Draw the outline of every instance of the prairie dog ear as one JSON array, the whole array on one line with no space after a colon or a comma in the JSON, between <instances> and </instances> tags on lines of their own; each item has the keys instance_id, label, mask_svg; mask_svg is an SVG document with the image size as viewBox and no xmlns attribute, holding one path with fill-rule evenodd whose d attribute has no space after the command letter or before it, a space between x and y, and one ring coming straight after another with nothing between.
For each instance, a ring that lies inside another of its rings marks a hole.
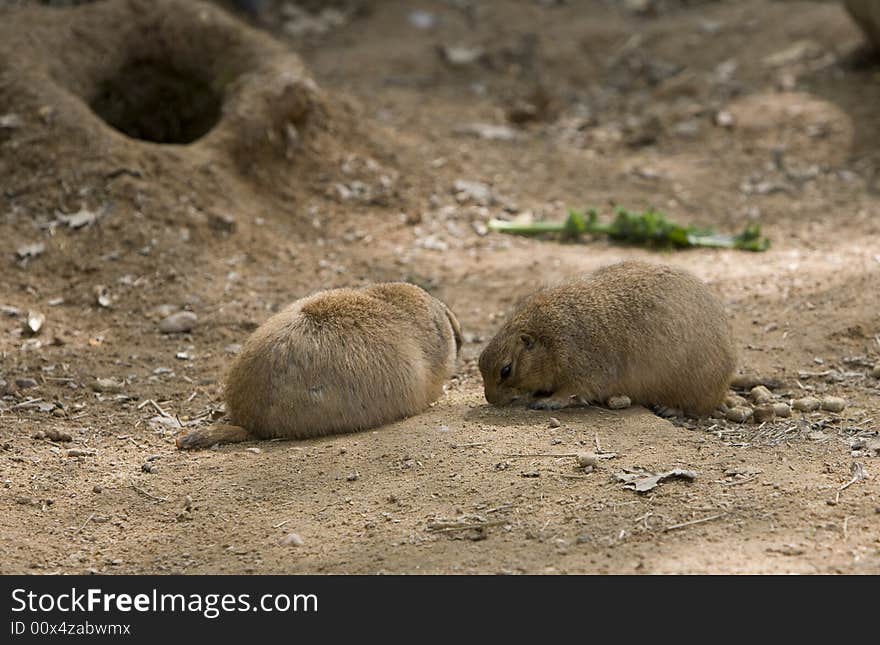
<instances>
[{"instance_id":1,"label":"prairie dog ear","mask_svg":"<svg viewBox=\"0 0 880 645\"><path fill-rule=\"evenodd\" d=\"M460 324L457 318L451 310L444 303L443 306L446 316L449 321L452 328L456 349L456 354L457 356L460 352L463 342Z\"/></svg>"},{"instance_id":2,"label":"prairie dog ear","mask_svg":"<svg viewBox=\"0 0 880 645\"><path fill-rule=\"evenodd\" d=\"M520 334L520 340L526 349L529 350L533 348L535 343L535 339L532 335L527 333Z\"/></svg>"}]
</instances>

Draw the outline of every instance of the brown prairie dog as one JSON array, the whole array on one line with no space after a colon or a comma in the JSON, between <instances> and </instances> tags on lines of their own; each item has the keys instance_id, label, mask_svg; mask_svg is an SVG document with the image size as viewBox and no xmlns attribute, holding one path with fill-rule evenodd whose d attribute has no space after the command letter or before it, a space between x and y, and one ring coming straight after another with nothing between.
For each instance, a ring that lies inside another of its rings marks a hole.
<instances>
[{"instance_id":1,"label":"brown prairie dog","mask_svg":"<svg viewBox=\"0 0 880 645\"><path fill-rule=\"evenodd\" d=\"M354 289L348 288L323 291L296 301L261 325L248 339L227 374L224 399L232 422L258 437L299 439L373 428L421 412L442 394L444 381L452 374L461 342L460 326L454 314L442 303L417 286L405 283L382 283ZM236 426L219 426L216 435L196 432L177 440L180 448L203 447L219 441L240 441L248 437L229 429Z\"/></svg>"},{"instance_id":2,"label":"brown prairie dog","mask_svg":"<svg viewBox=\"0 0 880 645\"><path fill-rule=\"evenodd\" d=\"M542 290L525 299L482 352L479 363L488 402L501 406L521 399L537 409L557 409L573 403L605 402L613 396L627 396L635 403L676 408L698 415L709 413L722 403L735 367L732 333L722 304L697 277L684 270L667 266L632 261L615 264Z\"/></svg>"}]
</instances>

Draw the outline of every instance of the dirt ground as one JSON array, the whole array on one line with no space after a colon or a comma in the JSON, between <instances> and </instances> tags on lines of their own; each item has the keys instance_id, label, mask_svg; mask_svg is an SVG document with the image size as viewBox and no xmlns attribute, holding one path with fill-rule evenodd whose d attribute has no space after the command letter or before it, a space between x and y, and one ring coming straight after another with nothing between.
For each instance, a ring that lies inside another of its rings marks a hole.
<instances>
[{"instance_id":1,"label":"dirt ground","mask_svg":"<svg viewBox=\"0 0 880 645\"><path fill-rule=\"evenodd\" d=\"M880 359L880 68L842 7L834 2L674 1L640 3L424 0L340 3L308 14L277 1L250 24L272 33L300 56L320 89L324 120L304 127L305 148L289 156L228 160L221 147L146 143L100 127L113 152L57 133L85 120L30 110L44 95L2 95L8 73L0 84L0 263L0 391L0 573L880 573L880 460L870 448L880 429L880 379L869 375ZM849 403L842 412L800 413L760 425L715 419L666 420L642 408L615 411L594 407L551 413L487 406L475 358L517 299L542 284L630 257L669 263L691 269L723 297L735 329L740 372L777 380L777 400L836 394ZM172 440L178 429L222 418L222 372L248 333L282 305L318 289L390 279L408 279L428 289L458 313L466 340L457 373L444 396L424 414L370 431L309 441L248 443L180 453ZM596 206L609 215L612 203L638 210L653 205L681 220L733 232L756 220L773 243L766 253L718 250L650 251L594 240L571 244L486 233L489 218L563 218L567 207ZM646 494L627 489L613 475L633 468L694 470L695 480L667 480ZM0 5L0 28L24 31L65 11L14 2ZM163 334L157 325L163 315L181 307L199 319L189 334ZM580 470L571 454L602 449L594 472ZM46 316L37 334L26 330L29 310ZM58 49L60 66L77 61L77 49ZM81 211L84 222L61 217Z\"/></svg>"}]
</instances>

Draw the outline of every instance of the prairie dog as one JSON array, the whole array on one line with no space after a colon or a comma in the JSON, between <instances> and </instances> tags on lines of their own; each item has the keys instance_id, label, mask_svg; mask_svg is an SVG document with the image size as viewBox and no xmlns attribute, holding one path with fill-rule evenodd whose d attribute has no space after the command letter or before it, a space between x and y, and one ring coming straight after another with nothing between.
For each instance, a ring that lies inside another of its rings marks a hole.
<instances>
[{"instance_id":1,"label":"prairie dog","mask_svg":"<svg viewBox=\"0 0 880 645\"><path fill-rule=\"evenodd\" d=\"M613 396L627 396L636 404L666 406L702 416L722 403L735 367L732 333L722 304L699 279L686 271L668 266L629 261L608 266L533 294L518 307L480 355L479 363L488 402L502 406L522 399L538 409L557 409L573 403L605 402Z\"/></svg>"},{"instance_id":2,"label":"prairie dog","mask_svg":"<svg viewBox=\"0 0 880 645\"><path fill-rule=\"evenodd\" d=\"M178 439L180 448L203 447L219 441L242 441L249 433L258 438L283 438L298 439L348 432L379 426L423 411L442 394L444 383L454 370L461 339L459 323L447 306L417 286L405 283L380 283L364 287L327 290L298 300L270 318L250 336L228 370L224 395L233 426L216 426L215 435L201 430Z\"/></svg>"}]
</instances>

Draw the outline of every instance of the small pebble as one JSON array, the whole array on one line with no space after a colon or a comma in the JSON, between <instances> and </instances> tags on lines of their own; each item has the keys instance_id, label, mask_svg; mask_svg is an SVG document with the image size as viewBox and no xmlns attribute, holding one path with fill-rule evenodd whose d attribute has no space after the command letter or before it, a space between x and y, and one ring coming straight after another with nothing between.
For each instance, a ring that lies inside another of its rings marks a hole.
<instances>
[{"instance_id":1,"label":"small pebble","mask_svg":"<svg viewBox=\"0 0 880 645\"><path fill-rule=\"evenodd\" d=\"M880 379L880 364L876 364L873 368L870 373L872 377Z\"/></svg>"},{"instance_id":2,"label":"small pebble","mask_svg":"<svg viewBox=\"0 0 880 645\"><path fill-rule=\"evenodd\" d=\"M153 311L155 315L161 318L166 318L177 312L180 308L175 305L169 304L163 304L156 307Z\"/></svg>"},{"instance_id":3,"label":"small pebble","mask_svg":"<svg viewBox=\"0 0 880 645\"><path fill-rule=\"evenodd\" d=\"M111 378L97 378L95 382L91 386L93 390L97 392L116 393L121 392L125 383Z\"/></svg>"},{"instance_id":4,"label":"small pebble","mask_svg":"<svg viewBox=\"0 0 880 645\"><path fill-rule=\"evenodd\" d=\"M803 412L812 412L818 410L820 406L820 401L813 397L804 397L804 398L793 400L791 407L795 410Z\"/></svg>"},{"instance_id":5,"label":"small pebble","mask_svg":"<svg viewBox=\"0 0 880 645\"><path fill-rule=\"evenodd\" d=\"M727 128L733 127L735 120L733 116L730 112L726 111L720 111L716 114L715 121L716 125Z\"/></svg>"},{"instance_id":6,"label":"small pebble","mask_svg":"<svg viewBox=\"0 0 880 645\"><path fill-rule=\"evenodd\" d=\"M32 388L38 385L37 381L31 378L20 378L15 380L15 384L22 390Z\"/></svg>"},{"instance_id":7,"label":"small pebble","mask_svg":"<svg viewBox=\"0 0 880 645\"><path fill-rule=\"evenodd\" d=\"M761 404L767 403L773 400L773 396L769 389L762 385L758 385L751 389L750 395L755 404Z\"/></svg>"},{"instance_id":8,"label":"small pebble","mask_svg":"<svg viewBox=\"0 0 880 645\"><path fill-rule=\"evenodd\" d=\"M246 452L249 452L254 454L258 454L263 453L261 449L257 447L250 447L245 449Z\"/></svg>"},{"instance_id":9,"label":"small pebble","mask_svg":"<svg viewBox=\"0 0 880 645\"><path fill-rule=\"evenodd\" d=\"M789 418L791 415L791 409L788 404L780 402L773 404L773 408L775 416L783 418Z\"/></svg>"},{"instance_id":10,"label":"small pebble","mask_svg":"<svg viewBox=\"0 0 880 645\"><path fill-rule=\"evenodd\" d=\"M548 426L551 428L559 428L561 425L560 421L556 418L552 417L549 419Z\"/></svg>"},{"instance_id":11,"label":"small pebble","mask_svg":"<svg viewBox=\"0 0 880 645\"><path fill-rule=\"evenodd\" d=\"M69 442L73 440L72 436L67 432L53 428L49 428L44 431L44 436L49 439L54 441L63 442Z\"/></svg>"},{"instance_id":12,"label":"small pebble","mask_svg":"<svg viewBox=\"0 0 880 645\"><path fill-rule=\"evenodd\" d=\"M598 458L596 454L591 452L585 452L583 453L578 453L576 458L579 466L586 468L587 467L594 467L598 462Z\"/></svg>"},{"instance_id":13,"label":"small pebble","mask_svg":"<svg viewBox=\"0 0 880 645\"><path fill-rule=\"evenodd\" d=\"M764 378L753 374L737 375L731 380L730 385L733 389L749 390L758 385L770 385L772 388L773 379Z\"/></svg>"},{"instance_id":14,"label":"small pebble","mask_svg":"<svg viewBox=\"0 0 880 645\"><path fill-rule=\"evenodd\" d=\"M624 395L614 396L609 398L607 402L607 407L610 409L623 409L627 408L631 406L631 402L630 398Z\"/></svg>"},{"instance_id":15,"label":"small pebble","mask_svg":"<svg viewBox=\"0 0 880 645\"><path fill-rule=\"evenodd\" d=\"M355 471L351 473L346 477L346 480L350 482L357 481L359 478L359 472Z\"/></svg>"},{"instance_id":16,"label":"small pebble","mask_svg":"<svg viewBox=\"0 0 880 645\"><path fill-rule=\"evenodd\" d=\"M733 407L726 411L726 419L733 422L742 423L748 420L754 414L750 407Z\"/></svg>"},{"instance_id":17,"label":"small pebble","mask_svg":"<svg viewBox=\"0 0 880 645\"><path fill-rule=\"evenodd\" d=\"M101 493L103 489L102 488L100 485L95 485L92 490L93 490L94 493Z\"/></svg>"},{"instance_id":18,"label":"small pebble","mask_svg":"<svg viewBox=\"0 0 880 645\"><path fill-rule=\"evenodd\" d=\"M281 544L285 546L297 546L295 547L303 546L304 542L300 535L296 533L290 533L282 539Z\"/></svg>"},{"instance_id":19,"label":"small pebble","mask_svg":"<svg viewBox=\"0 0 880 645\"><path fill-rule=\"evenodd\" d=\"M821 403L821 408L826 411L835 412L841 412L846 406L846 402L843 398L837 397L825 397Z\"/></svg>"},{"instance_id":20,"label":"small pebble","mask_svg":"<svg viewBox=\"0 0 880 645\"><path fill-rule=\"evenodd\" d=\"M66 457L79 457L90 456L95 454L93 450L73 449L67 449L65 453Z\"/></svg>"},{"instance_id":21,"label":"small pebble","mask_svg":"<svg viewBox=\"0 0 880 645\"><path fill-rule=\"evenodd\" d=\"M775 416L774 406L770 405L762 405L754 408L754 421L757 423L761 423L772 420Z\"/></svg>"},{"instance_id":22,"label":"small pebble","mask_svg":"<svg viewBox=\"0 0 880 645\"><path fill-rule=\"evenodd\" d=\"M747 407L749 404L748 400L741 396L734 394L729 394L725 399L724 403L728 408Z\"/></svg>"},{"instance_id":23,"label":"small pebble","mask_svg":"<svg viewBox=\"0 0 880 645\"><path fill-rule=\"evenodd\" d=\"M197 317L195 313L188 311L181 311L164 318L159 324L159 330L163 333L181 333L190 331L195 325L197 321Z\"/></svg>"}]
</instances>

